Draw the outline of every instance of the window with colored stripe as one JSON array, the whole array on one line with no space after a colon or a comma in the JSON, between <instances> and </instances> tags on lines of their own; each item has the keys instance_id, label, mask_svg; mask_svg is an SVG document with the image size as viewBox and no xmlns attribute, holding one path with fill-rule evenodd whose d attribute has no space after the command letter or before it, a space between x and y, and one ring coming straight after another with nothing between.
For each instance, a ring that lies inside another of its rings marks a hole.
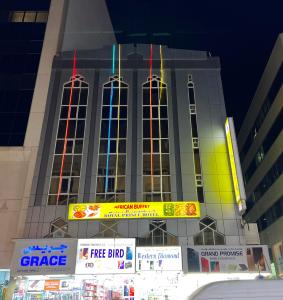
<instances>
[{"instance_id":1,"label":"window with colored stripe","mask_svg":"<svg viewBox=\"0 0 283 300\"><path fill-rule=\"evenodd\" d=\"M54 151L51 177L48 198L48 205L66 205L77 202L78 198L81 168L85 130L86 114L88 94L88 83L86 83L83 77L79 75L75 75L70 81L64 84L56 139L56 143Z\"/></svg>"},{"instance_id":2,"label":"window with colored stripe","mask_svg":"<svg viewBox=\"0 0 283 300\"><path fill-rule=\"evenodd\" d=\"M96 202L125 202L126 171L126 150L127 128L127 113L128 109L127 105L128 91L128 85L117 76L111 76L109 82L105 83L103 89L103 99L101 116L100 139L98 162L98 169L96 193Z\"/></svg>"},{"instance_id":3,"label":"window with colored stripe","mask_svg":"<svg viewBox=\"0 0 283 300\"><path fill-rule=\"evenodd\" d=\"M148 78L147 82L143 84L143 201L171 201L170 173L169 152L168 116L167 95L167 88L165 83L161 82L160 78L154 75L152 78Z\"/></svg>"}]
</instances>

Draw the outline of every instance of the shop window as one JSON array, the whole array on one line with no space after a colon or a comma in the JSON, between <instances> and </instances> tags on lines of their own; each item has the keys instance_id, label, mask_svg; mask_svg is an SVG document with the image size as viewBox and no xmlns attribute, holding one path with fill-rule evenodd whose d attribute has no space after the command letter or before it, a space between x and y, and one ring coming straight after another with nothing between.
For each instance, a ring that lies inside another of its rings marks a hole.
<instances>
[{"instance_id":1,"label":"shop window","mask_svg":"<svg viewBox=\"0 0 283 300\"><path fill-rule=\"evenodd\" d=\"M212 218L208 216L207 216L200 220L199 225L200 231L198 234L194 236L194 244L197 245L224 245L225 243L225 235L217 231L217 221Z\"/></svg>"}]
</instances>

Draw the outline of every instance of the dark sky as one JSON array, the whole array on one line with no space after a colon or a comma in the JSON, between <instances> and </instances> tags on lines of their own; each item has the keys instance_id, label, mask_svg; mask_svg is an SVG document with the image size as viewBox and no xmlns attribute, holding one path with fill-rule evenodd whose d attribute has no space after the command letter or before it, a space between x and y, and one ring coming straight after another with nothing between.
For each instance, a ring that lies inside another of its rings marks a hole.
<instances>
[{"instance_id":1,"label":"dark sky","mask_svg":"<svg viewBox=\"0 0 283 300\"><path fill-rule=\"evenodd\" d=\"M222 75L227 114L234 117L237 129L239 128L253 96L265 66L270 55L278 34L283 31L283 1L275 0L271 1L241 0L236 1L228 0L205 1L199 0L176 0L172 1L166 0L106 0L117 38L119 43L157 43L166 44L170 47L197 50L205 50L210 51L212 55L221 57Z\"/></svg>"}]
</instances>

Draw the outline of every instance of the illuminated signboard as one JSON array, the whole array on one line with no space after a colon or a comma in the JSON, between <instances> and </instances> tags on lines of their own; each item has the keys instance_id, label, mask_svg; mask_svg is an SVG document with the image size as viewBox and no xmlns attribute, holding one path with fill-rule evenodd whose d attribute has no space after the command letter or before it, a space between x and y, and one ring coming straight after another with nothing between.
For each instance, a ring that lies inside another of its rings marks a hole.
<instances>
[{"instance_id":1,"label":"illuminated signboard","mask_svg":"<svg viewBox=\"0 0 283 300\"><path fill-rule=\"evenodd\" d=\"M13 255L11 270L12 276L28 275L67 274L73 274L75 269L74 265L76 253L77 243L77 239L39 239L35 240L16 240L16 243Z\"/></svg>"},{"instance_id":2,"label":"illuminated signboard","mask_svg":"<svg viewBox=\"0 0 283 300\"><path fill-rule=\"evenodd\" d=\"M124 274L135 273L135 239L122 239L118 238L116 239L79 239L78 244L76 264L76 274Z\"/></svg>"},{"instance_id":3,"label":"illuminated signboard","mask_svg":"<svg viewBox=\"0 0 283 300\"><path fill-rule=\"evenodd\" d=\"M237 204L239 209L239 211L242 215L245 212L246 208L246 196L244 186L242 173L240 163L238 152L238 150L235 133L233 119L231 118L227 118L225 125L226 138L227 142L229 157L230 163L233 182L235 195Z\"/></svg>"},{"instance_id":4,"label":"illuminated signboard","mask_svg":"<svg viewBox=\"0 0 283 300\"><path fill-rule=\"evenodd\" d=\"M182 271L182 262L181 247L176 246L172 247L136 247L136 271Z\"/></svg>"},{"instance_id":5,"label":"illuminated signboard","mask_svg":"<svg viewBox=\"0 0 283 300\"><path fill-rule=\"evenodd\" d=\"M258 245L238 246L197 246L183 247L184 271L187 272L222 272L226 273L251 272L270 272L270 262L268 248L266 245Z\"/></svg>"},{"instance_id":6,"label":"illuminated signboard","mask_svg":"<svg viewBox=\"0 0 283 300\"><path fill-rule=\"evenodd\" d=\"M132 202L128 203L124 202L122 203L85 203L69 204L69 220L78 220L101 219L128 219L161 218L200 218L200 208L198 202Z\"/></svg>"}]
</instances>

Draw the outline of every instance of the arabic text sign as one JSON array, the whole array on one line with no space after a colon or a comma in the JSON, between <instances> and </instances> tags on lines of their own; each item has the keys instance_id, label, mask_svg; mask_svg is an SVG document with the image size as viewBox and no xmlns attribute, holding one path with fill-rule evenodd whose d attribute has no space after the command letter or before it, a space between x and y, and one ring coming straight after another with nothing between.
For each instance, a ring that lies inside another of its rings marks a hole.
<instances>
[{"instance_id":1,"label":"arabic text sign","mask_svg":"<svg viewBox=\"0 0 283 300\"><path fill-rule=\"evenodd\" d=\"M34 275L38 274L42 275L53 274L74 274L74 269L77 241L74 239L39 239L37 240L17 240L15 247L12 261L11 272L12 276L27 275Z\"/></svg>"},{"instance_id":2,"label":"arabic text sign","mask_svg":"<svg viewBox=\"0 0 283 300\"><path fill-rule=\"evenodd\" d=\"M121 203L85 203L69 204L69 220L105 219L133 219L140 218L138 219L149 218L200 218L200 208L198 202L130 202L128 203L125 202Z\"/></svg>"},{"instance_id":3,"label":"arabic text sign","mask_svg":"<svg viewBox=\"0 0 283 300\"><path fill-rule=\"evenodd\" d=\"M268 272L270 269L270 261L267 246L259 245L251 245L247 246L195 246L184 248L185 252L182 256L187 260L185 264L188 272L223 272L227 273L238 272L256 272L260 270L262 272Z\"/></svg>"},{"instance_id":4,"label":"arabic text sign","mask_svg":"<svg viewBox=\"0 0 283 300\"><path fill-rule=\"evenodd\" d=\"M181 247L136 247L136 270L139 271L182 271L182 264Z\"/></svg>"},{"instance_id":5,"label":"arabic text sign","mask_svg":"<svg viewBox=\"0 0 283 300\"><path fill-rule=\"evenodd\" d=\"M135 273L135 239L117 239L79 239L78 244L76 264L76 274L102 274L123 273Z\"/></svg>"}]
</instances>

